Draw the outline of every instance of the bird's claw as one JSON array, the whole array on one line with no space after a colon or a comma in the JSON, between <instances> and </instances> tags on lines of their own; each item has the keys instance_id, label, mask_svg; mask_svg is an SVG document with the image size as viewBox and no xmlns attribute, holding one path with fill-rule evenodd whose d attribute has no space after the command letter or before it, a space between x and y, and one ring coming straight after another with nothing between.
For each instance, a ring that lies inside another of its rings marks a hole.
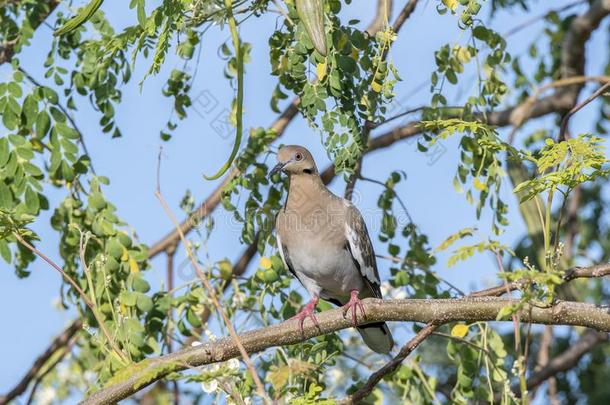
<instances>
[{"instance_id":1,"label":"bird's claw","mask_svg":"<svg viewBox=\"0 0 610 405\"><path fill-rule=\"evenodd\" d=\"M350 299L347 304L343 307L343 316L346 316L350 309L352 310L352 320L354 325L357 325L357 310L360 309L363 318L366 318L366 315L364 307L361 301L358 297L358 290L352 290Z\"/></svg>"},{"instance_id":2,"label":"bird's claw","mask_svg":"<svg viewBox=\"0 0 610 405\"><path fill-rule=\"evenodd\" d=\"M305 319L309 317L312 321L316 327L320 328L317 319L315 315L315 309L318 300L314 297L308 304L307 303L299 313L288 319L291 320L298 320L301 333L304 334L304 323Z\"/></svg>"}]
</instances>

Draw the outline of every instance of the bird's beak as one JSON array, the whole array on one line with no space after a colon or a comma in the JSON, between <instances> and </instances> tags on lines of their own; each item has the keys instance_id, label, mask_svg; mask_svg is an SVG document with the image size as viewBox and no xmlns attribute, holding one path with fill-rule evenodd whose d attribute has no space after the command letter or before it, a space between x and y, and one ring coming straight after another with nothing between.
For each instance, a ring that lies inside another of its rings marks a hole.
<instances>
[{"instance_id":1,"label":"bird's beak","mask_svg":"<svg viewBox=\"0 0 610 405\"><path fill-rule=\"evenodd\" d=\"M281 171L288 162L279 162L269 173L269 177L270 177L277 173Z\"/></svg>"}]
</instances>

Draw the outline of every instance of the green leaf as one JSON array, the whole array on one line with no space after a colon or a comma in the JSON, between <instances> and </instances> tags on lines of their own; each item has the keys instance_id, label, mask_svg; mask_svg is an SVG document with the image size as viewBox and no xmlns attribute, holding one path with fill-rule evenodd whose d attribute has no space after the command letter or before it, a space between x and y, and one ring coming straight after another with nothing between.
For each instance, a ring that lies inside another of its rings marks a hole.
<instances>
[{"instance_id":1,"label":"green leaf","mask_svg":"<svg viewBox=\"0 0 610 405\"><path fill-rule=\"evenodd\" d=\"M136 291L141 293L145 293L149 291L151 287L149 283L138 273L134 273L134 276L132 282L132 288Z\"/></svg>"},{"instance_id":2,"label":"green leaf","mask_svg":"<svg viewBox=\"0 0 610 405\"><path fill-rule=\"evenodd\" d=\"M13 82L9 82L8 85L8 89L12 96L16 98L20 98L22 95L22 90L20 86L17 83Z\"/></svg>"},{"instance_id":3,"label":"green leaf","mask_svg":"<svg viewBox=\"0 0 610 405\"><path fill-rule=\"evenodd\" d=\"M11 251L6 240L0 240L0 255L9 265L11 262L12 256Z\"/></svg>"},{"instance_id":4,"label":"green leaf","mask_svg":"<svg viewBox=\"0 0 610 405\"><path fill-rule=\"evenodd\" d=\"M9 209L13 208L13 202L12 193L10 189L5 183L4 181L0 183L0 208Z\"/></svg>"},{"instance_id":5,"label":"green leaf","mask_svg":"<svg viewBox=\"0 0 610 405\"><path fill-rule=\"evenodd\" d=\"M0 167L4 166L8 162L10 154L9 151L9 147L7 138L2 137L4 138L0 138Z\"/></svg>"},{"instance_id":6,"label":"green leaf","mask_svg":"<svg viewBox=\"0 0 610 405\"><path fill-rule=\"evenodd\" d=\"M111 238L113 239L110 239L107 246L107 250L108 254L118 261L121 257L123 253L123 249L124 249L120 242L115 238Z\"/></svg>"},{"instance_id":7,"label":"green leaf","mask_svg":"<svg viewBox=\"0 0 610 405\"><path fill-rule=\"evenodd\" d=\"M190 308L186 311L186 318L190 325L191 325L195 328L198 328L202 326L201 320L200 319L194 311Z\"/></svg>"},{"instance_id":8,"label":"green leaf","mask_svg":"<svg viewBox=\"0 0 610 405\"><path fill-rule=\"evenodd\" d=\"M136 305L136 303L138 296L136 292L126 291L122 291L119 295L119 299L122 304L126 306L132 307Z\"/></svg>"},{"instance_id":9,"label":"green leaf","mask_svg":"<svg viewBox=\"0 0 610 405\"><path fill-rule=\"evenodd\" d=\"M511 315L512 315L514 311L512 306L510 305L506 305L508 306L505 306L499 311L497 315L496 320L503 320L507 318Z\"/></svg>"},{"instance_id":10,"label":"green leaf","mask_svg":"<svg viewBox=\"0 0 610 405\"><path fill-rule=\"evenodd\" d=\"M484 41L486 41L489 36L489 32L488 29L483 26L478 26L473 29L473 34L475 38Z\"/></svg>"},{"instance_id":11,"label":"green leaf","mask_svg":"<svg viewBox=\"0 0 610 405\"><path fill-rule=\"evenodd\" d=\"M143 312L148 312L152 310L153 306L153 302L151 298L151 297L141 293L136 293L137 295L136 305L139 310Z\"/></svg>"},{"instance_id":12,"label":"green leaf","mask_svg":"<svg viewBox=\"0 0 610 405\"><path fill-rule=\"evenodd\" d=\"M137 5L137 16L139 24L143 27L145 26L146 22L145 4L145 0L138 0Z\"/></svg>"},{"instance_id":13,"label":"green leaf","mask_svg":"<svg viewBox=\"0 0 610 405\"><path fill-rule=\"evenodd\" d=\"M76 29L90 19L103 3L103 0L93 0L89 3L79 11L79 13L66 22L63 26L55 31L54 34L56 36L62 35L70 32Z\"/></svg>"},{"instance_id":14,"label":"green leaf","mask_svg":"<svg viewBox=\"0 0 610 405\"><path fill-rule=\"evenodd\" d=\"M46 111L41 111L37 114L35 126L36 134L38 138L43 138L48 132L50 128L50 117Z\"/></svg>"},{"instance_id":15,"label":"green leaf","mask_svg":"<svg viewBox=\"0 0 610 405\"><path fill-rule=\"evenodd\" d=\"M93 208L97 210L103 209L106 205L107 204L103 196L100 192L95 192L90 194L89 199L89 205Z\"/></svg>"},{"instance_id":16,"label":"green leaf","mask_svg":"<svg viewBox=\"0 0 610 405\"><path fill-rule=\"evenodd\" d=\"M79 133L74 129L59 121L56 125L57 130L59 134L67 138L72 139L78 139L79 137Z\"/></svg>"},{"instance_id":17,"label":"green leaf","mask_svg":"<svg viewBox=\"0 0 610 405\"><path fill-rule=\"evenodd\" d=\"M35 215L38 213L40 206L40 201L38 195L31 187L27 187L26 189L25 196L25 203L29 213Z\"/></svg>"},{"instance_id":18,"label":"green leaf","mask_svg":"<svg viewBox=\"0 0 610 405\"><path fill-rule=\"evenodd\" d=\"M433 251L433 253L437 253L445 250L452 245L457 241L466 237L470 237L478 229L473 227L469 227L463 229L448 237L436 248Z\"/></svg>"}]
</instances>

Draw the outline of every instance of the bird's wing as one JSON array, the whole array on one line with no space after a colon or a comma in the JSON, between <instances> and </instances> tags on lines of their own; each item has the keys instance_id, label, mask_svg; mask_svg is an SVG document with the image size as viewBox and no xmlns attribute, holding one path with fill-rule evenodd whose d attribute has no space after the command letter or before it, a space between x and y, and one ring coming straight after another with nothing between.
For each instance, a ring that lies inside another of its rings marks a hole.
<instances>
[{"instance_id":1,"label":"bird's wing","mask_svg":"<svg viewBox=\"0 0 610 405\"><path fill-rule=\"evenodd\" d=\"M281 239L279 232L276 232L276 240L281 259L282 259L284 266L298 279L291 262L290 261L288 253L287 248L282 244Z\"/></svg>"},{"instance_id":2,"label":"bird's wing","mask_svg":"<svg viewBox=\"0 0 610 405\"><path fill-rule=\"evenodd\" d=\"M346 238L346 246L351 254L356 267L371 289L375 298L382 298L380 287L380 279L376 263L375 255L366 225L360 212L354 205L346 201L347 210L345 234Z\"/></svg>"}]
</instances>

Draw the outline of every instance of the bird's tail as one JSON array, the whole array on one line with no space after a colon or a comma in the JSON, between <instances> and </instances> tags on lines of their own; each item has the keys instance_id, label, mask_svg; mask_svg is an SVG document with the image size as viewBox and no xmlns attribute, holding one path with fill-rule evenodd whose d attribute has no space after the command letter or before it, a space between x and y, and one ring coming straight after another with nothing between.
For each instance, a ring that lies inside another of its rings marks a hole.
<instances>
[{"instance_id":1,"label":"bird's tail","mask_svg":"<svg viewBox=\"0 0 610 405\"><path fill-rule=\"evenodd\" d=\"M385 354L389 353L395 343L389 328L385 322L381 322L363 325L357 327L358 332L360 333L364 341L370 349L378 353Z\"/></svg>"}]
</instances>

